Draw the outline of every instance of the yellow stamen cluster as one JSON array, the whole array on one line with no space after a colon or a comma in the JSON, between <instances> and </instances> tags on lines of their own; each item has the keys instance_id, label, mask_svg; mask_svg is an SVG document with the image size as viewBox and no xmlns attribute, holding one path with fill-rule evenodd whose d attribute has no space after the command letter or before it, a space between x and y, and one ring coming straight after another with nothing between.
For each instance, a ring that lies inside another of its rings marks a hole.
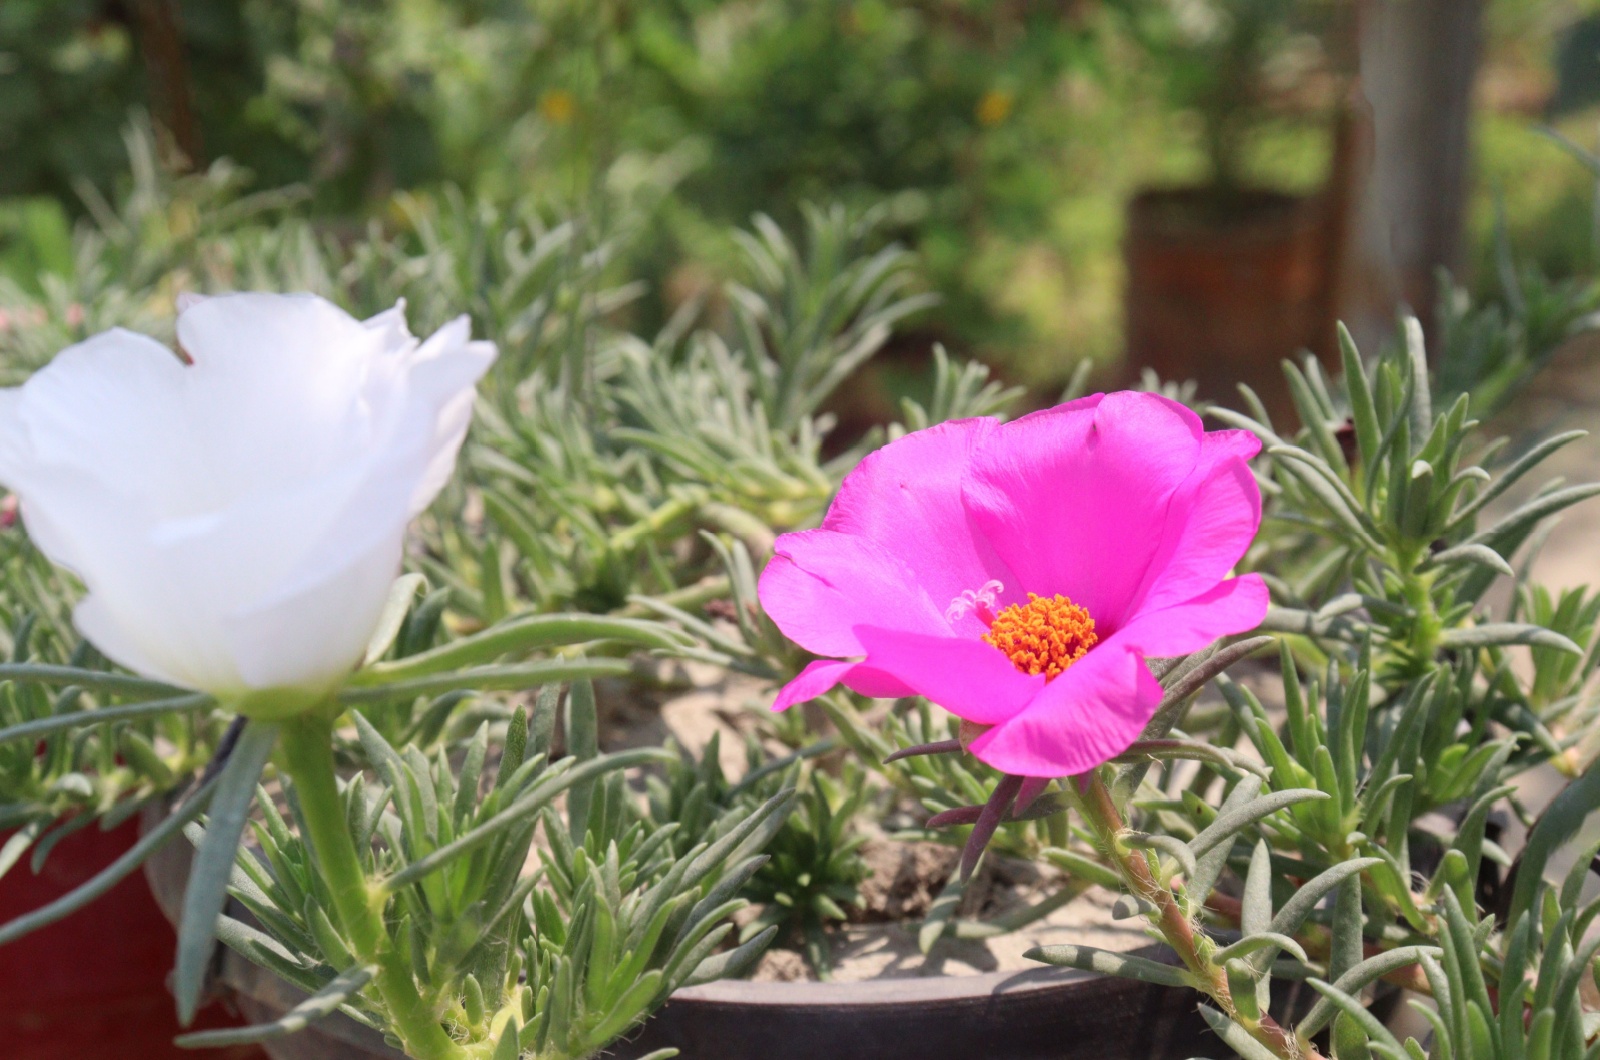
<instances>
[{"instance_id":1,"label":"yellow stamen cluster","mask_svg":"<svg viewBox=\"0 0 1600 1060\"><path fill-rule=\"evenodd\" d=\"M997 615L983 640L1003 651L1018 669L1031 675L1043 674L1048 680L1057 676L1088 652L1098 641L1094 621L1087 610L1059 594L1047 599L1030 592L1028 604L1012 604Z\"/></svg>"}]
</instances>

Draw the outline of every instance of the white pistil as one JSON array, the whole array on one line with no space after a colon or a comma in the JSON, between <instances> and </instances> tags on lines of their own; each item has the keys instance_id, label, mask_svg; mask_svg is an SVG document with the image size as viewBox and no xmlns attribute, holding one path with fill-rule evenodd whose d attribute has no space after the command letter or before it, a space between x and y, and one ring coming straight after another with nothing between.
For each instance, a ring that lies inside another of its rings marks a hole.
<instances>
[{"instance_id":1,"label":"white pistil","mask_svg":"<svg viewBox=\"0 0 1600 1060\"><path fill-rule=\"evenodd\" d=\"M993 618L993 609L1004 586L1000 581L991 579L975 590L969 589L952 599L945 613L946 620L952 623L958 622L972 612L987 625L992 624Z\"/></svg>"}]
</instances>

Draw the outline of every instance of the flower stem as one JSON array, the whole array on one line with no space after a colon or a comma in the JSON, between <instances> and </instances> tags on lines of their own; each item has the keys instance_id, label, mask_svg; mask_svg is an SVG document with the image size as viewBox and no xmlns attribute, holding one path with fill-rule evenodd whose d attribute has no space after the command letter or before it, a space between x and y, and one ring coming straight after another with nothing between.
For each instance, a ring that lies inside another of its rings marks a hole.
<instances>
[{"instance_id":1,"label":"flower stem","mask_svg":"<svg viewBox=\"0 0 1600 1060\"><path fill-rule=\"evenodd\" d=\"M459 1060L466 1053L447 1033L419 994L409 966L392 945L383 918L383 900L367 878L349 829L334 770L332 720L324 711L314 709L283 723L280 735L284 770L293 782L319 872L328 885L337 921L354 956L379 968L375 984L396 1034L403 1041L408 1055L419 1060Z\"/></svg>"},{"instance_id":2,"label":"flower stem","mask_svg":"<svg viewBox=\"0 0 1600 1060\"><path fill-rule=\"evenodd\" d=\"M1144 854L1122 841L1126 828L1098 768L1081 778L1086 784L1069 781L1065 786L1072 792L1083 820L1089 827L1100 850L1120 874L1126 887L1136 896L1155 908L1152 918L1169 945L1177 953L1198 989L1210 996L1225 1014L1275 1055L1286 1060L1321 1060L1320 1055L1264 1013L1254 1017L1239 1010L1234 1002L1225 969L1210 960L1214 947L1210 940L1196 930L1194 922L1180 906L1171 889L1154 877Z\"/></svg>"}]
</instances>

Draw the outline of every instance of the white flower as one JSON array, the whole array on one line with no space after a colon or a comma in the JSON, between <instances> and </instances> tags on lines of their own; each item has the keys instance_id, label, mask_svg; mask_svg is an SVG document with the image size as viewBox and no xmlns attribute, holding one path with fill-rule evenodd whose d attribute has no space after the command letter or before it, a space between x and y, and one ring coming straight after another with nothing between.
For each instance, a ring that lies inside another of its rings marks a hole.
<instances>
[{"instance_id":1,"label":"white flower","mask_svg":"<svg viewBox=\"0 0 1600 1060\"><path fill-rule=\"evenodd\" d=\"M176 323L180 356L148 337L115 328L65 350L20 388L0 390L0 483L19 494L24 522L39 548L80 577L89 591L73 615L81 632L109 658L141 674L236 700L269 689L325 693L359 662L401 564L404 529L447 482L472 413L475 385L496 355L492 343L473 342L464 316L420 343L406 329L402 305L363 322L311 295L237 294L186 301Z\"/></svg>"}]
</instances>

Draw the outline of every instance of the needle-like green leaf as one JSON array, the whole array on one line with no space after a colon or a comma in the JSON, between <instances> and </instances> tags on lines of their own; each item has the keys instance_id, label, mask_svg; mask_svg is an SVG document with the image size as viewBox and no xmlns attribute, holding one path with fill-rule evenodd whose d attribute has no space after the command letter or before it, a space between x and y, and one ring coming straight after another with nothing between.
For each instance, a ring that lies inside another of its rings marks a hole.
<instances>
[{"instance_id":1,"label":"needle-like green leaf","mask_svg":"<svg viewBox=\"0 0 1600 1060\"><path fill-rule=\"evenodd\" d=\"M215 943L217 918L223 911L242 833L254 800L255 790L278 736L276 724L251 721L245 726L217 778L204 838L195 856L180 915L174 985L180 1023L186 1026L192 1021L198 1007L205 974Z\"/></svg>"}]
</instances>

